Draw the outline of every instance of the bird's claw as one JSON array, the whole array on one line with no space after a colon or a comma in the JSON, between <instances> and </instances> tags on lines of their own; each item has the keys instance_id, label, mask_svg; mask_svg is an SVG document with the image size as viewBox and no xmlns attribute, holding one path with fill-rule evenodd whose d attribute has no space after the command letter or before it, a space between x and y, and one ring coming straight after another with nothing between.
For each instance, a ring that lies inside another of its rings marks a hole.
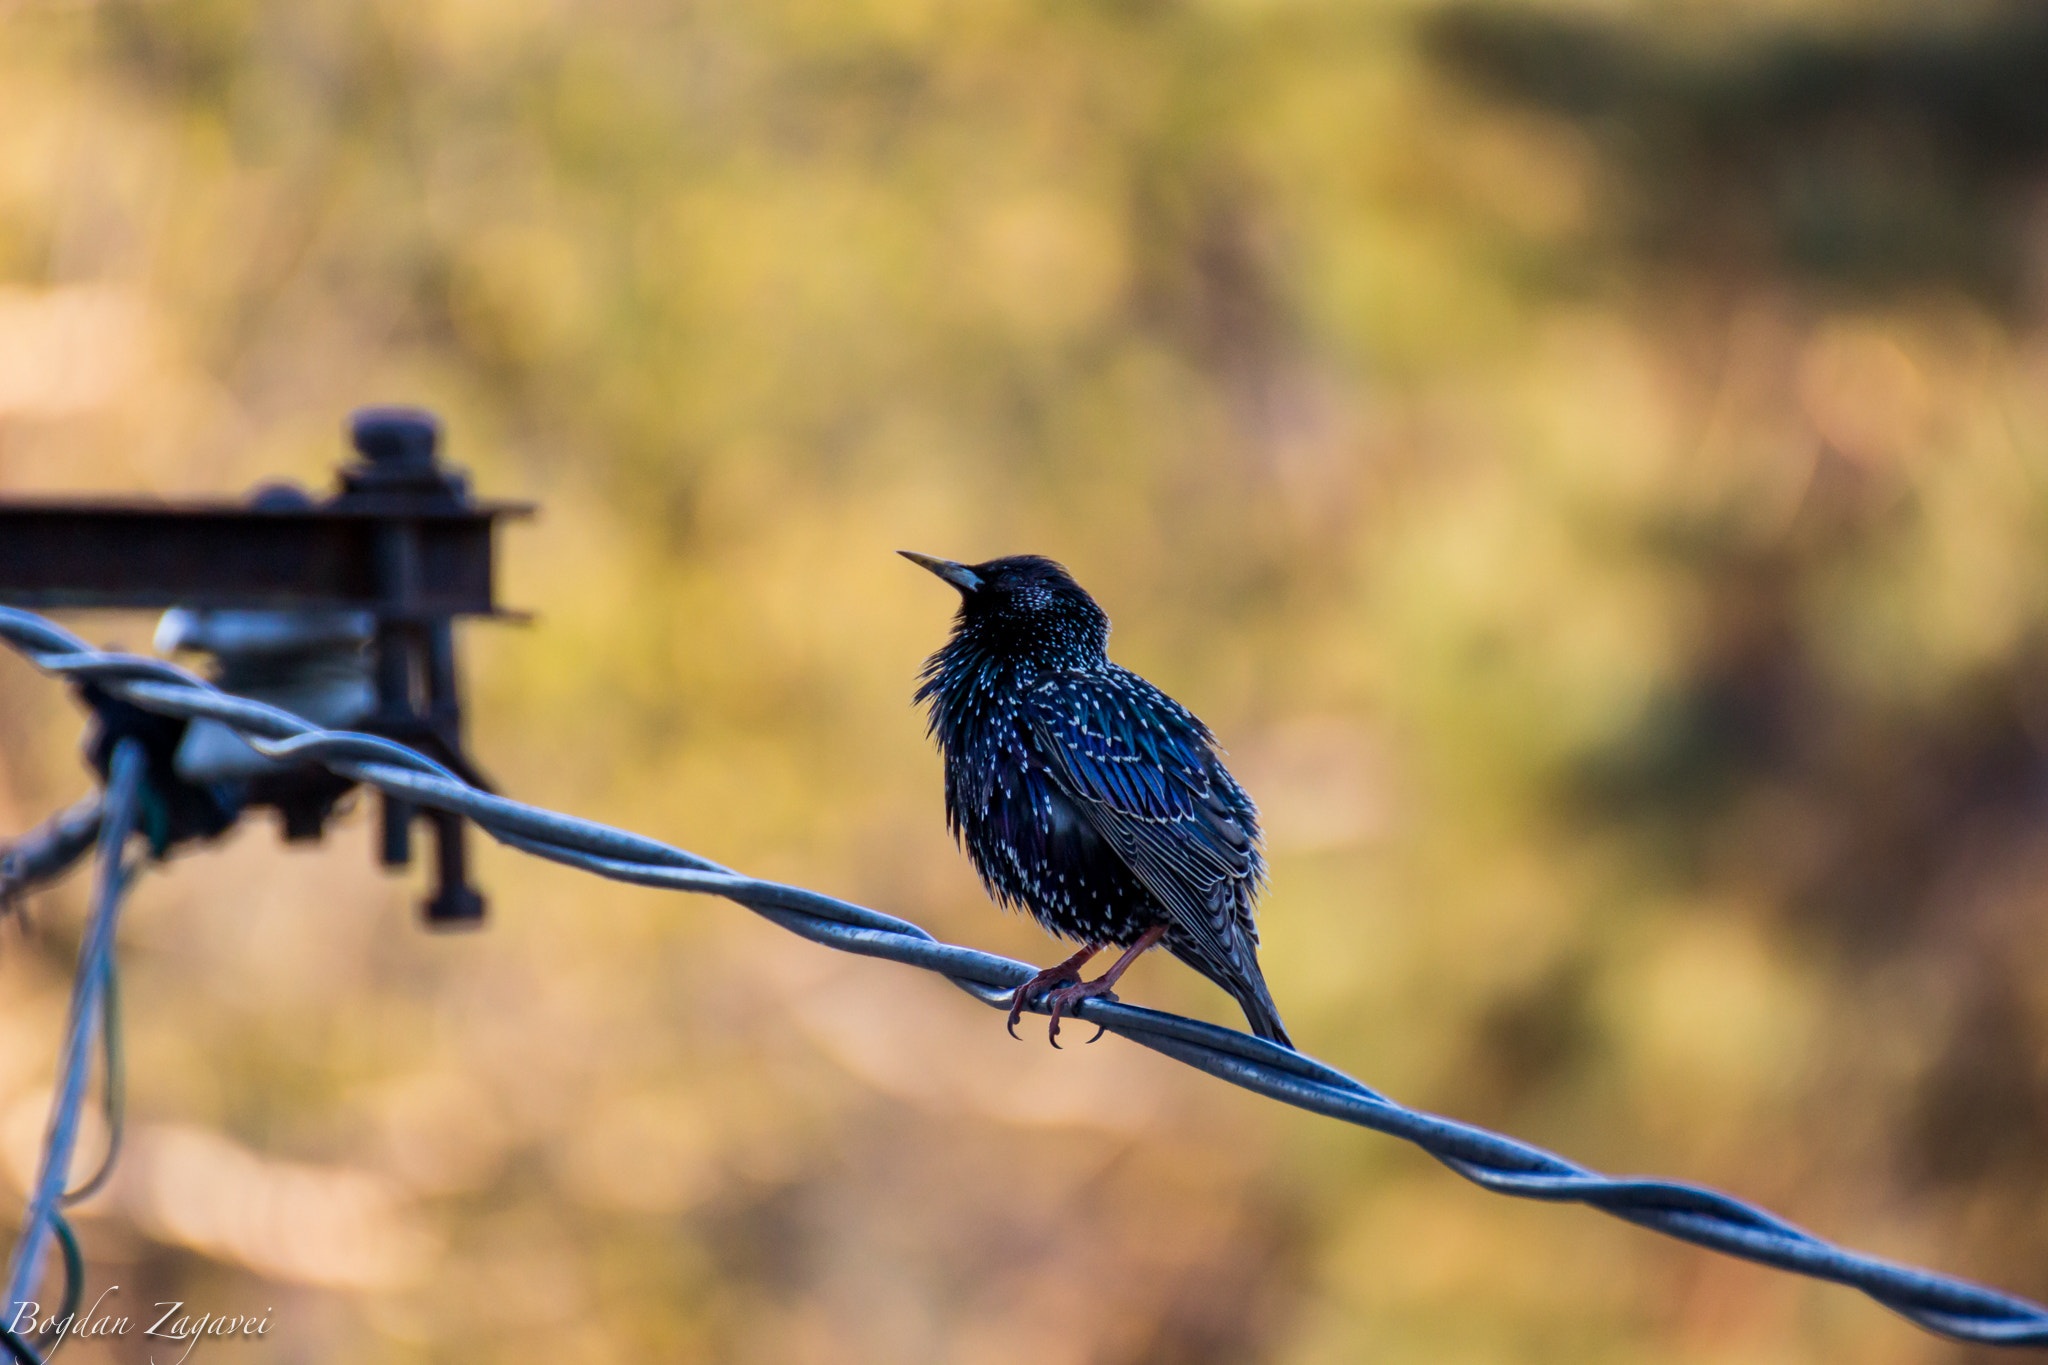
<instances>
[{"instance_id":1,"label":"bird's claw","mask_svg":"<svg viewBox=\"0 0 2048 1365\"><path fill-rule=\"evenodd\" d=\"M1077 968L1063 963L1044 969L1018 987L1012 998L1006 1026L1013 1039L1017 1039L1016 1026L1030 1001L1047 987L1062 987L1078 984L1082 979Z\"/></svg>"},{"instance_id":2,"label":"bird's claw","mask_svg":"<svg viewBox=\"0 0 2048 1365\"><path fill-rule=\"evenodd\" d=\"M1049 1040L1056 1049L1060 1048L1058 1041L1060 1020L1064 1012L1087 999L1104 999L1113 1001L1118 998L1107 983L1099 979L1085 982L1079 981L1052 991L1046 996L1046 1002L1050 1008ZM1087 1042L1091 1045L1106 1033L1106 1025L1098 1023L1098 1031Z\"/></svg>"},{"instance_id":3,"label":"bird's claw","mask_svg":"<svg viewBox=\"0 0 2048 1365\"><path fill-rule=\"evenodd\" d=\"M1061 1017L1083 1000L1091 998L1116 999L1114 992L1101 980L1083 981L1078 970L1064 964L1042 970L1018 988L1012 999L1006 1026L1011 1036L1017 1039L1016 1026L1027 1006L1044 990L1043 1003L1050 1008L1049 1042L1057 1049ZM1092 1044L1106 1032L1106 1027L1098 1024L1098 1032L1087 1041Z\"/></svg>"}]
</instances>

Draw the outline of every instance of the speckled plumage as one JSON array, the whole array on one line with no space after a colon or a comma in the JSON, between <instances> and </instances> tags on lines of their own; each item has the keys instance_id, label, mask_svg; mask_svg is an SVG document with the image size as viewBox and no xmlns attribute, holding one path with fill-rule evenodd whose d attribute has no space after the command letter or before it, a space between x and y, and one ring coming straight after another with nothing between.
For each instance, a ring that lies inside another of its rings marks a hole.
<instances>
[{"instance_id":1,"label":"speckled plumage","mask_svg":"<svg viewBox=\"0 0 2048 1365\"><path fill-rule=\"evenodd\" d=\"M916 698L927 705L930 731L944 753L947 820L995 900L1030 912L1047 931L1085 945L1130 947L1157 924L1169 951L1232 994L1259 1036L1289 1042L1258 965L1254 901L1265 879L1256 808L1222 763L1209 730L1197 717L1138 675L1107 659L1108 616L1059 564L1031 555L965 565L910 556L961 589L962 603L951 640L927 661Z\"/></svg>"}]
</instances>

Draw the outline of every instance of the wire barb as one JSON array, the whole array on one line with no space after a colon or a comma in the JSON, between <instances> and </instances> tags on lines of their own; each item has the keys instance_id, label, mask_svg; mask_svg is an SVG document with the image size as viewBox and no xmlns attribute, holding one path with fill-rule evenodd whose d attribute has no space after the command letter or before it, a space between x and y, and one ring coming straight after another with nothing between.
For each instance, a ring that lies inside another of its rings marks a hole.
<instances>
[{"instance_id":1,"label":"wire barb","mask_svg":"<svg viewBox=\"0 0 2048 1365\"><path fill-rule=\"evenodd\" d=\"M1282 1102L1412 1142L1484 1189L1521 1198L1580 1203L1652 1230L1750 1261L1853 1287L1931 1332L1965 1341L2004 1346L2048 1346L2048 1307L1970 1282L1846 1250L1726 1193L1673 1180L1610 1178L1518 1139L1396 1104L1353 1078L1311 1057L1231 1029L1103 998L1080 1001L1069 1013L1223 1080ZM376 737L324 730L279 709L232 696L159 659L101 652L33 613L0 607L0 637L50 674L91 679L136 705L165 715L215 719L238 730L261 752L313 762L406 801L463 816L515 849L615 880L727 898L816 943L938 972L985 1004L1006 1010L1017 987L1036 973L1028 964L938 940L914 923L807 889L750 878L659 840L478 791L423 754Z\"/></svg>"}]
</instances>

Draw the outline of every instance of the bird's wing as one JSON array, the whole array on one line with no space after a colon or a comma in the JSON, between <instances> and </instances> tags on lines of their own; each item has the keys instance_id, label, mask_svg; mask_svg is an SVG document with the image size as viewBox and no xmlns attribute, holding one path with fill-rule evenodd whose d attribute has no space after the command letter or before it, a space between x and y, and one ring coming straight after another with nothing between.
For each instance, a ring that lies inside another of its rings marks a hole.
<instances>
[{"instance_id":1,"label":"bird's wing","mask_svg":"<svg viewBox=\"0 0 2048 1365\"><path fill-rule=\"evenodd\" d=\"M1237 963L1240 947L1257 944L1250 903L1264 871L1254 806L1217 757L1210 733L1198 718L1137 675L1112 665L1109 671L1063 672L1048 676L1029 692L1027 709L1034 738L1056 781L1169 913L1185 942Z\"/></svg>"}]
</instances>

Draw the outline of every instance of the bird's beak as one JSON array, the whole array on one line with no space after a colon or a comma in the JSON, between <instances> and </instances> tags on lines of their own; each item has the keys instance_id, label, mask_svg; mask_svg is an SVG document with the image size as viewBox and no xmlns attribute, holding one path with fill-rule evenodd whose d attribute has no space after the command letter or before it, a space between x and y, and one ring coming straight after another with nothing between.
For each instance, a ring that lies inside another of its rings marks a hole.
<instances>
[{"instance_id":1,"label":"bird's beak","mask_svg":"<svg viewBox=\"0 0 2048 1365\"><path fill-rule=\"evenodd\" d=\"M901 549L899 554L955 586L964 594L979 589L984 581L969 567L959 563Z\"/></svg>"}]
</instances>

